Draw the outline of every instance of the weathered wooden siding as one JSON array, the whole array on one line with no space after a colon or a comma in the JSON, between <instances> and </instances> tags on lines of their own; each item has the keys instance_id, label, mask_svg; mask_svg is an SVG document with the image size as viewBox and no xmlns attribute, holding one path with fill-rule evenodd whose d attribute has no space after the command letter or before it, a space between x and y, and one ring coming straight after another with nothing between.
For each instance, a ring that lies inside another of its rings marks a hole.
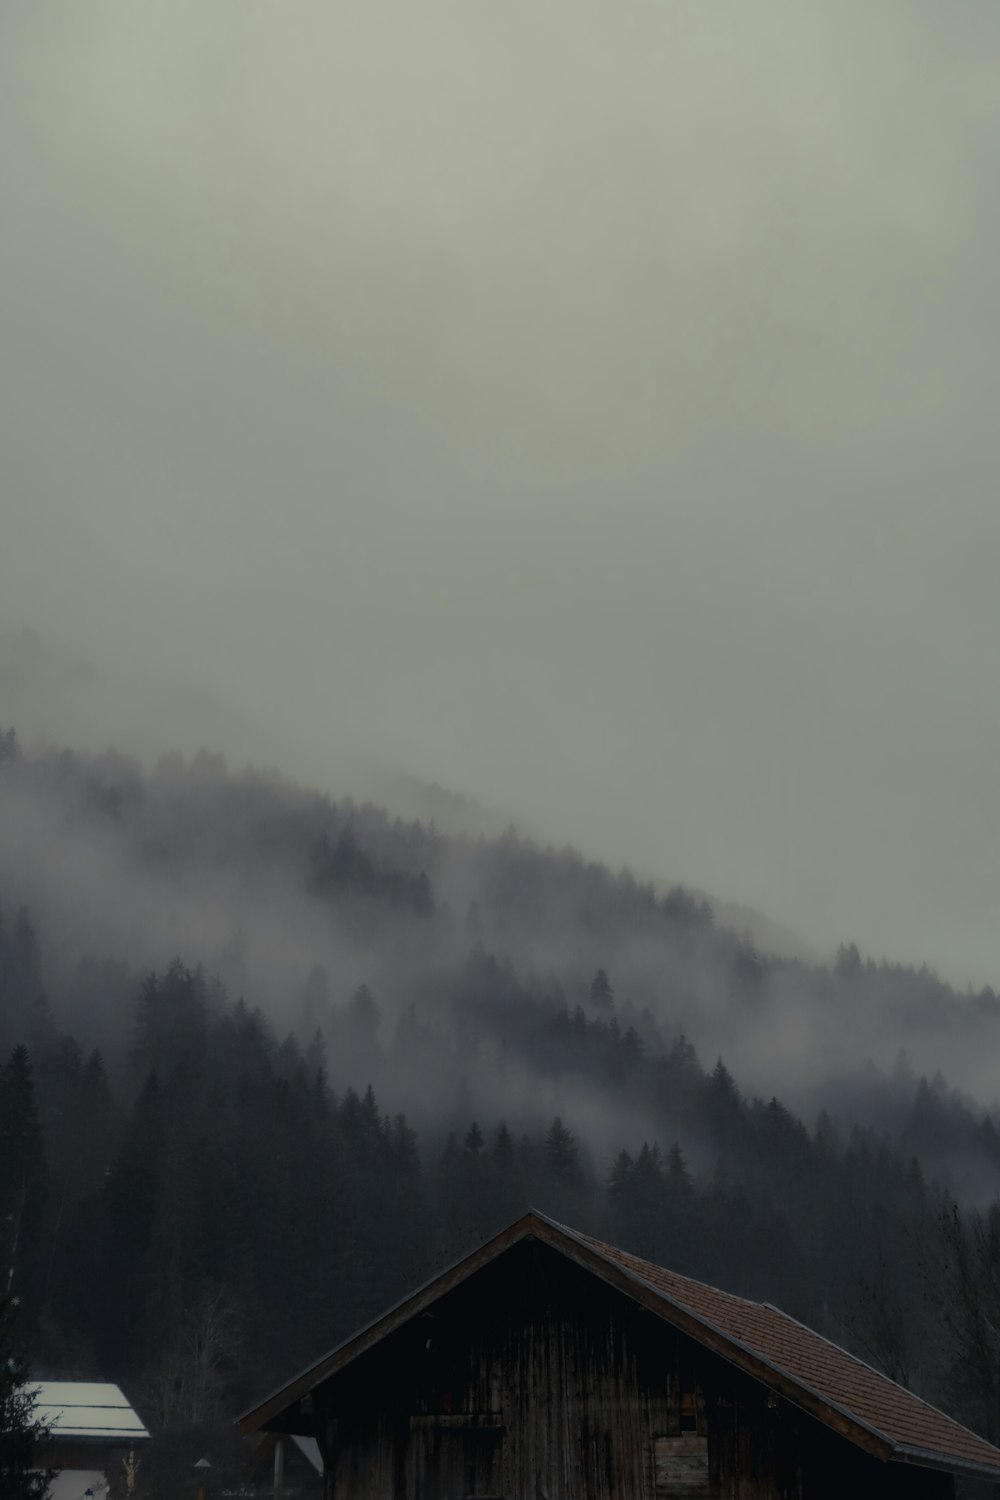
<instances>
[{"instance_id":1,"label":"weathered wooden siding","mask_svg":"<svg viewBox=\"0 0 1000 1500\"><path fill-rule=\"evenodd\" d=\"M315 1393L328 1477L328 1500L715 1500L839 1500L846 1495L880 1495L945 1500L952 1492L948 1477L882 1465L786 1402L770 1399L762 1386L538 1243L528 1241L449 1294L433 1311L394 1333Z\"/></svg>"}]
</instances>

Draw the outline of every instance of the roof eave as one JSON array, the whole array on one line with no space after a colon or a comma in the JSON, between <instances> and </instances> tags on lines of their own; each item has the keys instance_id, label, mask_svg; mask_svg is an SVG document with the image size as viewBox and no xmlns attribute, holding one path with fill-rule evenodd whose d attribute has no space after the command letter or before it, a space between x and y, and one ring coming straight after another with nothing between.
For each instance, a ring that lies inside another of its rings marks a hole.
<instances>
[{"instance_id":1,"label":"roof eave","mask_svg":"<svg viewBox=\"0 0 1000 1500\"><path fill-rule=\"evenodd\" d=\"M893 1461L950 1473L957 1476L989 1480L995 1482L1000 1481L1000 1465L991 1465L970 1459L962 1459L906 1444L895 1444Z\"/></svg>"}]
</instances>

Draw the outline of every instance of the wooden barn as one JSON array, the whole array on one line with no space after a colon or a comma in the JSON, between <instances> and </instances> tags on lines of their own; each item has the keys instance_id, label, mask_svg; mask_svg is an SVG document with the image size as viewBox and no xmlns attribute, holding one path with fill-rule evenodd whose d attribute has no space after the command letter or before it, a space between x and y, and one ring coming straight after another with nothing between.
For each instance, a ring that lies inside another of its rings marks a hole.
<instances>
[{"instance_id":1,"label":"wooden barn","mask_svg":"<svg viewBox=\"0 0 1000 1500\"><path fill-rule=\"evenodd\" d=\"M264 1400L240 1419L243 1432L315 1436L324 1459L326 1500L664 1500L668 1497L737 1497L741 1500L829 1500L871 1496L941 1500L954 1494L956 1475L1000 1482L1000 1451L775 1307L742 1299L651 1264L531 1212Z\"/></svg>"}]
</instances>

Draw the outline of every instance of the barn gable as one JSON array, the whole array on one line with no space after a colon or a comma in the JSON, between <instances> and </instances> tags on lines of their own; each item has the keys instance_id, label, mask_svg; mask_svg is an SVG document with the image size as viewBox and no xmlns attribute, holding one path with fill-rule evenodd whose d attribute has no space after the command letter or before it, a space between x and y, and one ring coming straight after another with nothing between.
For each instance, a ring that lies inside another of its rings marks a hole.
<instances>
[{"instance_id":1,"label":"barn gable","mask_svg":"<svg viewBox=\"0 0 1000 1500\"><path fill-rule=\"evenodd\" d=\"M631 1453L647 1472L632 1476L636 1494L716 1493L720 1466L738 1464L740 1444L759 1447L744 1460L756 1467L779 1463L778 1448L807 1444L814 1464L850 1465L844 1441L867 1462L1000 1478L1000 1451L786 1314L679 1276L532 1212L295 1378L241 1418L242 1429L323 1435L323 1422L340 1423L337 1450L344 1471L338 1492L384 1494L496 1495L528 1492L500 1470L514 1448L537 1457L552 1446L549 1434L531 1429L544 1380L566 1396L579 1414L576 1435L555 1441L555 1447L588 1446L590 1466L620 1466ZM365 1432L365 1424L406 1409L408 1464L437 1465L435 1481L368 1473L372 1454L399 1451L398 1435ZM443 1473L449 1462L475 1468L477 1489ZM787 1412L781 1445L774 1436L778 1405ZM517 1443L501 1443L500 1430L524 1429ZM555 1489L573 1476L553 1470ZM728 1448L718 1434L733 1428ZM628 1395L608 1403L608 1390ZM542 1307L549 1323L543 1341Z\"/></svg>"}]
</instances>

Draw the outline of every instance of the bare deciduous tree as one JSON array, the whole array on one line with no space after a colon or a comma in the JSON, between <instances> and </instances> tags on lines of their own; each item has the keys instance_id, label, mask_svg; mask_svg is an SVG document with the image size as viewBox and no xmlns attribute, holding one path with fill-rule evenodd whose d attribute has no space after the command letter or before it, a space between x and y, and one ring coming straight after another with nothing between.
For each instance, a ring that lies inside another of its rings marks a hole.
<instances>
[{"instance_id":1,"label":"bare deciduous tree","mask_svg":"<svg viewBox=\"0 0 1000 1500\"><path fill-rule=\"evenodd\" d=\"M1000 1202L995 1202L986 1210L963 1213L955 1203L940 1216L940 1254L931 1270L929 1290L951 1339L946 1376L953 1402L970 1423L995 1443L1000 1436Z\"/></svg>"},{"instance_id":2,"label":"bare deciduous tree","mask_svg":"<svg viewBox=\"0 0 1000 1500\"><path fill-rule=\"evenodd\" d=\"M145 1382L145 1400L152 1419L158 1427L203 1425L215 1418L228 1373L239 1357L243 1340L242 1317L232 1300L221 1289L207 1289L173 1320L173 1330L157 1361L147 1372Z\"/></svg>"}]
</instances>

